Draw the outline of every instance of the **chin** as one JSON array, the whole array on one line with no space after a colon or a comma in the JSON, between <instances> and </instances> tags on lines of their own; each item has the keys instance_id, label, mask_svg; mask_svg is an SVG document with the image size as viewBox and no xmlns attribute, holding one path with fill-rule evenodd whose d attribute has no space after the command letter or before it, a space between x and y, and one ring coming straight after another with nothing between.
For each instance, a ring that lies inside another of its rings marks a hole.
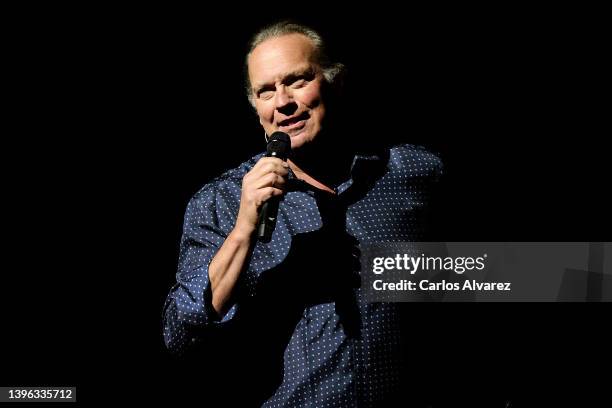
<instances>
[{"instance_id":1,"label":"chin","mask_svg":"<svg viewBox=\"0 0 612 408\"><path fill-rule=\"evenodd\" d=\"M306 144L310 143L311 142L313 138L310 133L311 132L300 132L294 135L289 134L291 142L291 145L292 149L298 149Z\"/></svg>"}]
</instances>

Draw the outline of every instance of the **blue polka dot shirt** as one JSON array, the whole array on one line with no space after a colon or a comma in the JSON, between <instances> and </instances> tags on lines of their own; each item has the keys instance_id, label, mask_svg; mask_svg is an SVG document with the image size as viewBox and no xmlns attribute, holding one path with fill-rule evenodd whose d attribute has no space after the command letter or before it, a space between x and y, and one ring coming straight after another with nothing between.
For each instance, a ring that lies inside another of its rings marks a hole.
<instances>
[{"instance_id":1,"label":"blue polka dot shirt","mask_svg":"<svg viewBox=\"0 0 612 408\"><path fill-rule=\"evenodd\" d=\"M280 203L276 228L269 243L257 242L247 267L240 276L232 307L223 317L217 316L211 304L208 265L234 226L240 203L242 178L264 154L258 155L210 182L194 195L187 207L180 250L177 280L164 303L163 332L166 345L173 353L182 354L196 347L207 347L204 328L227 325L255 308L253 300L269 294L261 285L265 276L286 265L297 265L288 261L300 236L322 230L328 222L323 210L336 201L342 209L342 227L354 246L384 242L422 241L424 237L424 215L433 186L442 173L442 163L437 156L418 146L399 145L374 155L358 155L354 158L349 179L334 187L336 194L331 201L325 199L326 194L298 180L290 173L290 187ZM290 295L281 298L271 307L281 311L292 308L281 303L299 303L299 313L291 325L287 341L283 343L281 375L273 390L261 401L264 407L327 407L378 406L390 395L401 390L405 360L406 326L401 305L394 303L370 303L365 300L357 284L349 290L352 308L358 317L352 325L343 319L343 309L351 309L332 296L322 296L302 302L294 300L308 297L304 293L320 290L335 272L321 256L332 257L333 250L326 254L314 253L311 260L315 266L301 283L291 282ZM262 323L260 329L264 332L273 326ZM284 270L280 276L289 276L291 271Z\"/></svg>"}]
</instances>

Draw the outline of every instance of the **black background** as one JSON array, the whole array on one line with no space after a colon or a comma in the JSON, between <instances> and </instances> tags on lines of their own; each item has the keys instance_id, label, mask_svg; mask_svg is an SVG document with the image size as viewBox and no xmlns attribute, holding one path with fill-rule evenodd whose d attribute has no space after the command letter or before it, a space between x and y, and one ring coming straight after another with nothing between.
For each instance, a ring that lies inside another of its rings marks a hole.
<instances>
[{"instance_id":1,"label":"black background","mask_svg":"<svg viewBox=\"0 0 612 408\"><path fill-rule=\"evenodd\" d=\"M609 72L598 10L532 8L403 10L306 7L300 12L234 10L49 8L6 11L10 97L3 153L6 247L2 286L2 353L0 385L77 385L81 402L113 398L114 394L136 400L171 399L184 393L183 380L201 386L202 399L208 392L205 379L213 370L203 362L177 362L165 352L161 335L161 306L174 280L183 213L189 198L210 179L264 149L263 134L242 90L242 65L247 40L255 29L280 17L296 17L327 34L332 52L348 65L347 93L353 120L346 126L351 138L422 144L439 153L447 166L440 239L463 241L609 241L608 154L604 138L609 135L605 73ZM451 391L453 384L517 401L596 397L602 395L604 375L594 369L609 366L609 334L604 332L606 304L432 305L414 306L420 320L414 331L430 340L432 354L437 356L440 395Z\"/></svg>"}]
</instances>

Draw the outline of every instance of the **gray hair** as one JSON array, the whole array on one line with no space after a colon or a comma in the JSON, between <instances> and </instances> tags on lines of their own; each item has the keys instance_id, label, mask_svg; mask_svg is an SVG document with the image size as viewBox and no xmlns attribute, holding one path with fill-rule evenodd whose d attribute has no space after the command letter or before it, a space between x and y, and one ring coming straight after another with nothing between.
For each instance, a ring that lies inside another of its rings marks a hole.
<instances>
[{"instance_id":1,"label":"gray hair","mask_svg":"<svg viewBox=\"0 0 612 408\"><path fill-rule=\"evenodd\" d=\"M335 85L339 82L341 77L345 70L344 64L337 62L332 62L328 56L323 38L318 32L311 28L300 24L289 21L281 21L265 27L259 30L251 39L246 57L244 66L245 84L245 89L250 103L254 106L254 102L253 98L251 85L248 72L248 59L255 48L265 41L269 39L291 34L301 34L308 38L312 43L314 47L314 56L315 60L321 68L323 76L326 82L331 85Z\"/></svg>"}]
</instances>

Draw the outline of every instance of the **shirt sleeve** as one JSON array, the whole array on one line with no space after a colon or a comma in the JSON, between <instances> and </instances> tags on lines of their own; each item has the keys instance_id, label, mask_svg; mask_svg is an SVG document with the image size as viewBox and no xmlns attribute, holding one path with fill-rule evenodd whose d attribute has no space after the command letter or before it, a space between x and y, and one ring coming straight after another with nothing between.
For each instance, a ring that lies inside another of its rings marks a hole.
<instances>
[{"instance_id":1,"label":"shirt sleeve","mask_svg":"<svg viewBox=\"0 0 612 408\"><path fill-rule=\"evenodd\" d=\"M164 305L163 316L163 333L166 346L173 354L181 354L201 341L200 334L204 327L229 321L234 315L236 310L236 304L222 317L218 316L212 305L208 268L210 262L228 235L220 225L216 208L215 189L211 189L200 191L188 204L184 220L183 233L180 246L178 271L176 275L176 284L172 287Z\"/></svg>"}]
</instances>

